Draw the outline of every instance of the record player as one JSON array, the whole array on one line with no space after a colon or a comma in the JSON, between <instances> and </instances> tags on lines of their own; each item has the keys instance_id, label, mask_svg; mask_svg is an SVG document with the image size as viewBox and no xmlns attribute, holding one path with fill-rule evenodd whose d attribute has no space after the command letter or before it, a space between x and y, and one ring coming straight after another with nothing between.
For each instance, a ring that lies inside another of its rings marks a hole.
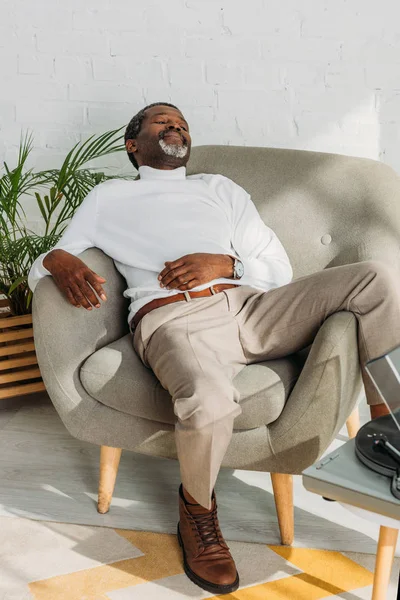
<instances>
[{"instance_id":1,"label":"record player","mask_svg":"<svg viewBox=\"0 0 400 600\"><path fill-rule=\"evenodd\" d=\"M358 432L355 441L355 451L358 458L365 466L389 478L388 482L392 494L400 501L400 346L382 356L366 363L365 367L379 393L391 413L366 423Z\"/></svg>"}]
</instances>

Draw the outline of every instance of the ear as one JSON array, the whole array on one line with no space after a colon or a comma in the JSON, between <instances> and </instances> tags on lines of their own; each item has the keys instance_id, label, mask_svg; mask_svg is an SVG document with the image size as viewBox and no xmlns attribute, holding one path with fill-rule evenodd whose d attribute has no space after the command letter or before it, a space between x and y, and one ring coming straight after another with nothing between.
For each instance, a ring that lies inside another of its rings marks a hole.
<instances>
[{"instance_id":1,"label":"ear","mask_svg":"<svg viewBox=\"0 0 400 600\"><path fill-rule=\"evenodd\" d=\"M136 140L132 139L128 139L126 142L125 146L128 153L133 153L137 151L137 147Z\"/></svg>"}]
</instances>

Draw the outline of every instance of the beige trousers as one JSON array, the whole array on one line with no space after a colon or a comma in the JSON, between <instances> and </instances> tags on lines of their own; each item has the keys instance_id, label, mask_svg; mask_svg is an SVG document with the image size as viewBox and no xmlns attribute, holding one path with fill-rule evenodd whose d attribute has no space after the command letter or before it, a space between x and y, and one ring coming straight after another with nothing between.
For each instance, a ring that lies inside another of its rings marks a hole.
<instances>
[{"instance_id":1,"label":"beige trousers","mask_svg":"<svg viewBox=\"0 0 400 600\"><path fill-rule=\"evenodd\" d=\"M221 463L231 438L234 420L240 413L239 394L232 381L244 366L261 361L284 357L310 345L324 320L333 313L344 310L353 312L358 321L358 338L359 356L368 404L378 404L383 402L363 367L367 361L376 358L400 345L400 281L394 270L377 260L364 262L329 268L295 280L284 286L265 292L250 286L242 286L225 290L210 297L191 299L166 305L151 311L142 318L133 334L133 345L145 366L152 369L161 384L171 395L177 420L175 433L183 486L201 504L209 509L211 495Z\"/></svg>"}]
</instances>

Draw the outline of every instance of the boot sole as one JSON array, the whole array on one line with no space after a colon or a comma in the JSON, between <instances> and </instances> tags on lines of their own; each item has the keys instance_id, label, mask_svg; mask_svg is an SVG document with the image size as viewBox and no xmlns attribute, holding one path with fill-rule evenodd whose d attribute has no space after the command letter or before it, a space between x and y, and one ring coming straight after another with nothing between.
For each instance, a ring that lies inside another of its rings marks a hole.
<instances>
[{"instance_id":1,"label":"boot sole","mask_svg":"<svg viewBox=\"0 0 400 600\"><path fill-rule=\"evenodd\" d=\"M212 593L221 594L227 594L233 592L237 590L239 586L239 576L237 572L235 581L229 585L220 585L214 584L200 577L193 572L187 563L185 551L178 524L177 531L177 535L179 544L182 549L184 561L184 569L186 574L191 581L203 589Z\"/></svg>"}]
</instances>

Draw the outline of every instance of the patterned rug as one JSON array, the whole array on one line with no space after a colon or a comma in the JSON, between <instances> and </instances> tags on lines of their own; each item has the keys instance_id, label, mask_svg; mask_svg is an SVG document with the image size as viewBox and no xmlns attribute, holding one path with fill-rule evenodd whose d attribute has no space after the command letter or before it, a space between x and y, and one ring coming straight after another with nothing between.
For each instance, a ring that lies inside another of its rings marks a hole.
<instances>
[{"instance_id":1,"label":"patterned rug","mask_svg":"<svg viewBox=\"0 0 400 600\"><path fill-rule=\"evenodd\" d=\"M366 599L371 597L372 573L374 566L374 557L369 555L238 542L229 542L241 579L241 586L237 592L223 596L215 596L198 588L184 574L180 549L175 535L38 521L19 518L0 517L2 540L0 547L0 600L173 600L213 598L223 598L241 600L316 600L324 598ZM396 559L391 590L388 598L395 598L396 574L400 561Z\"/></svg>"},{"instance_id":2,"label":"patterned rug","mask_svg":"<svg viewBox=\"0 0 400 600\"><path fill-rule=\"evenodd\" d=\"M184 573L180 549L175 535L177 515L176 495L179 483L177 462L123 453L110 513L100 516L96 510L98 475L98 449L73 439L66 431L47 399L24 405L0 412L0 600L196 600L219 597L203 591L191 582ZM222 528L238 567L241 585L238 591L222 598L241 600L314 600L330 597L346 600L370 600L378 529L376 525L355 516L336 503L326 503L319 497L304 490L300 478L295 478L295 514L296 530L295 548L278 547L279 532L269 478L257 473L223 470L219 478L221 490L218 494ZM387 600L395 600L400 560L396 558Z\"/></svg>"}]
</instances>

